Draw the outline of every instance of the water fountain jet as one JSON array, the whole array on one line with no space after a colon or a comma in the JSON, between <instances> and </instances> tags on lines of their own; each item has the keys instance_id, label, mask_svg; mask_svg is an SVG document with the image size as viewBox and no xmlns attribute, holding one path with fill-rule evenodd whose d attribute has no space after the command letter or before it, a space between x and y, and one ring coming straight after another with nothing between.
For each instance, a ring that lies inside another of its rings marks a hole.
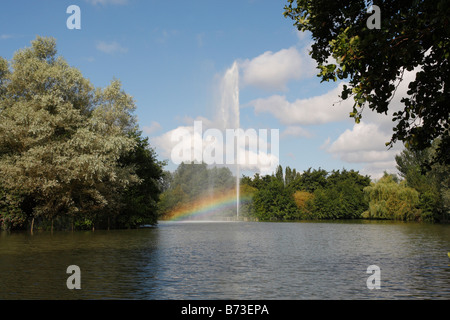
<instances>
[{"instance_id":1,"label":"water fountain jet","mask_svg":"<svg viewBox=\"0 0 450 320\"><path fill-rule=\"evenodd\" d=\"M222 88L222 92L220 108L220 114L222 118L223 129L240 129L239 90L239 69L236 60L231 67L226 72L223 79ZM236 168L236 218L239 219L240 193L240 167L238 159L240 146L236 144L237 149L235 162Z\"/></svg>"}]
</instances>

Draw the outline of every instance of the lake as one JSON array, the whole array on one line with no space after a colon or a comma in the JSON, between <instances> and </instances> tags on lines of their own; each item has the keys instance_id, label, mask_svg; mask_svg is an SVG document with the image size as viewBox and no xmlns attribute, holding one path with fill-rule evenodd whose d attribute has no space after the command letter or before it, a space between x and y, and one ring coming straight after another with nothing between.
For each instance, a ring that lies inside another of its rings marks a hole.
<instances>
[{"instance_id":1,"label":"lake","mask_svg":"<svg viewBox=\"0 0 450 320\"><path fill-rule=\"evenodd\" d=\"M156 227L134 230L68 232L0 233L0 299L136 299L140 300L231 299L245 300L360 299L450 299L450 260L447 255L450 250L450 225L441 225L408 223L354 221L350 222L304 222L294 223L260 222L160 222ZM81 290L69 290L65 282L71 274L65 273L69 265L77 265L80 269ZM369 289L367 283L372 274L367 272L368 266L379 266L380 289Z\"/></svg>"}]
</instances>

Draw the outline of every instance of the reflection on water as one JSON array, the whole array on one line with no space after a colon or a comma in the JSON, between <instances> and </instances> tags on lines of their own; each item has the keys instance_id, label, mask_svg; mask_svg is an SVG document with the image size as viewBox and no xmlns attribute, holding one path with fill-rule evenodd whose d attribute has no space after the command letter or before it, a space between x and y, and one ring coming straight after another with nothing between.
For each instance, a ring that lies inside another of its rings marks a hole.
<instances>
[{"instance_id":1,"label":"reflection on water","mask_svg":"<svg viewBox=\"0 0 450 320\"><path fill-rule=\"evenodd\" d=\"M450 259L446 256L450 248L450 226L417 224L361 222L343 223L254 223L234 222L175 223L162 222L155 228L115 231L35 233L32 237L29 233L0 233L0 299L421 299L425 298L450 299ZM381 267L381 290L369 290L365 284L369 275L365 272L370 264ZM81 270L81 290L68 290L66 268L70 265L78 265Z\"/></svg>"}]
</instances>

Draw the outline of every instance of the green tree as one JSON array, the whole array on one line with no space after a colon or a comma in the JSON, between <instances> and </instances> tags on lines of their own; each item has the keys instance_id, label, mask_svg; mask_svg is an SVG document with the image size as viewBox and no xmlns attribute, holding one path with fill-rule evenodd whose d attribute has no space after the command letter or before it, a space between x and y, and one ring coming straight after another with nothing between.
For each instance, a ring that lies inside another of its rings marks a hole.
<instances>
[{"instance_id":1,"label":"green tree","mask_svg":"<svg viewBox=\"0 0 450 320\"><path fill-rule=\"evenodd\" d=\"M291 169L288 165L285 169L285 186L291 186L291 185L295 180L296 179L298 174L295 168L293 169Z\"/></svg>"},{"instance_id":2,"label":"green tree","mask_svg":"<svg viewBox=\"0 0 450 320\"><path fill-rule=\"evenodd\" d=\"M255 188L259 190L263 188L270 182L272 178L270 175L262 176L258 173L255 173L253 177L254 178L248 177L244 175L242 179L241 178L242 183L246 184Z\"/></svg>"},{"instance_id":3,"label":"green tree","mask_svg":"<svg viewBox=\"0 0 450 320\"><path fill-rule=\"evenodd\" d=\"M297 175L293 181L292 181L290 186L295 190L301 190L313 193L316 189L321 188L325 188L327 184L327 178L328 172L322 168L316 169L309 168L309 169L305 171L301 174Z\"/></svg>"},{"instance_id":4,"label":"green tree","mask_svg":"<svg viewBox=\"0 0 450 320\"><path fill-rule=\"evenodd\" d=\"M318 219L352 219L361 218L362 213L368 209L368 203L364 195L364 188L370 185L370 178L366 176L365 177L354 171L338 170L328 174L326 178L326 183L314 190L311 206L311 217Z\"/></svg>"},{"instance_id":5,"label":"green tree","mask_svg":"<svg viewBox=\"0 0 450 320\"><path fill-rule=\"evenodd\" d=\"M318 65L322 81L346 80L340 97L344 100L354 98L354 107L350 114L359 123L365 106L379 113L387 113L399 82L403 80L404 72L418 69L414 80L409 83L408 95L401 98L404 109L393 113L394 131L389 144L391 146L399 139L415 149L424 151L437 137L442 139L434 160L450 164L450 109L448 103L450 96L448 85L450 81L450 4L448 0L396 0L375 2L363 0L350 1L344 0L329 1L323 0L289 0L283 15L292 19L299 31L310 31L313 39L311 55ZM371 13L366 13L373 3L380 7L381 15L381 29L371 29L367 28L367 21ZM337 63L331 63L330 58L334 59Z\"/></svg>"},{"instance_id":6,"label":"green tree","mask_svg":"<svg viewBox=\"0 0 450 320\"><path fill-rule=\"evenodd\" d=\"M173 173L170 174L170 178L165 177L170 183L165 191L161 195L158 212L160 216L163 217L175 209L192 205L196 200L209 198L213 201L214 196L236 188L236 181L229 169L225 167L219 168L215 167L209 168L206 163L186 163L182 162ZM235 214L235 207L233 209Z\"/></svg>"},{"instance_id":7,"label":"green tree","mask_svg":"<svg viewBox=\"0 0 450 320\"><path fill-rule=\"evenodd\" d=\"M276 220L292 220L299 219L299 213L293 196L289 189L284 187L284 182L275 176L270 176L270 182L263 188L254 193L253 199L255 214L258 219L263 221Z\"/></svg>"},{"instance_id":8,"label":"green tree","mask_svg":"<svg viewBox=\"0 0 450 320\"><path fill-rule=\"evenodd\" d=\"M6 230L22 229L26 223L27 219L26 213L22 210L21 205L23 201L23 197L20 195L4 189L0 185L0 228Z\"/></svg>"},{"instance_id":9,"label":"green tree","mask_svg":"<svg viewBox=\"0 0 450 320\"><path fill-rule=\"evenodd\" d=\"M406 185L418 191L420 199L419 207L422 211L421 214L422 220L431 221L447 220L450 209L449 186L450 188L450 166L436 163L431 165L427 170L423 170L424 163L428 163L438 147L440 141L436 140L431 147L420 151L409 148L405 148L402 153L396 156L397 168L401 176L405 179Z\"/></svg>"},{"instance_id":10,"label":"green tree","mask_svg":"<svg viewBox=\"0 0 450 320\"><path fill-rule=\"evenodd\" d=\"M241 181L240 192L240 204L239 213L240 217L249 218L251 219L255 217L255 212L253 199L255 194L258 190L250 185L246 184Z\"/></svg>"},{"instance_id":11,"label":"green tree","mask_svg":"<svg viewBox=\"0 0 450 320\"><path fill-rule=\"evenodd\" d=\"M158 205L158 217L163 218L173 210L180 206L190 202L189 196L185 193L180 185L173 185L161 194L160 199Z\"/></svg>"},{"instance_id":12,"label":"green tree","mask_svg":"<svg viewBox=\"0 0 450 320\"><path fill-rule=\"evenodd\" d=\"M230 189L230 188L235 186L236 180L229 168L224 167L218 168L219 167L214 167L208 170L208 190L212 189L217 191Z\"/></svg>"},{"instance_id":13,"label":"green tree","mask_svg":"<svg viewBox=\"0 0 450 320\"><path fill-rule=\"evenodd\" d=\"M163 169L165 162L158 161L156 153L150 146L147 138L143 138L140 132L132 132L130 134L136 142L136 146L133 150L122 156L119 160L120 167L134 167L136 173L140 180L140 183L129 186L123 194L120 201L120 209L115 220L117 227L136 227L144 224L155 225L158 219L157 206L162 189L161 180L163 176Z\"/></svg>"},{"instance_id":14,"label":"green tree","mask_svg":"<svg viewBox=\"0 0 450 320\"><path fill-rule=\"evenodd\" d=\"M274 175L276 179L284 184L285 181L284 180L283 169L281 165L278 165Z\"/></svg>"},{"instance_id":15,"label":"green tree","mask_svg":"<svg viewBox=\"0 0 450 320\"><path fill-rule=\"evenodd\" d=\"M0 183L8 194L21 194L28 198L28 204L33 202L32 217L40 217L51 220L60 215L78 216L85 215L94 221L101 211L118 211L119 205L117 195L134 183L138 183L139 179L132 166L118 166L118 160L122 155L132 151L136 145L135 139L128 134L137 129L133 113L135 106L133 99L121 89L120 81L115 80L104 89L95 89L88 80L83 77L79 70L69 66L63 58L57 56L56 43L54 39L37 37L29 48L21 49L15 53L11 62L1 59L0 68Z\"/></svg>"},{"instance_id":16,"label":"green tree","mask_svg":"<svg viewBox=\"0 0 450 320\"><path fill-rule=\"evenodd\" d=\"M344 170L340 171L338 170L332 172L327 178L328 185L326 190L331 190L332 193L328 195L328 199L334 199L335 203L334 209L337 215L336 218L345 219L349 219L360 218L362 213L367 210L368 204L364 196L364 188L370 185L370 178L367 176L361 176L358 172L351 170L350 171Z\"/></svg>"},{"instance_id":17,"label":"green tree","mask_svg":"<svg viewBox=\"0 0 450 320\"><path fill-rule=\"evenodd\" d=\"M364 191L369 202L369 209L363 214L364 218L398 220L409 221L420 219L420 212L417 208L419 201L419 193L414 189L406 186L404 182L398 183L394 181L392 175L385 174L380 180L365 188Z\"/></svg>"},{"instance_id":18,"label":"green tree","mask_svg":"<svg viewBox=\"0 0 450 320\"><path fill-rule=\"evenodd\" d=\"M367 210L368 204L363 191L370 183L370 178L352 170L333 171L329 173L323 169L314 170L310 168L301 174L287 167L285 171L284 181L282 177L282 169L280 165L274 174L261 177L257 173L252 179L248 177L243 177L242 182L256 189L253 197L254 215L261 220L333 219L348 219L361 218L362 213Z\"/></svg>"},{"instance_id":19,"label":"green tree","mask_svg":"<svg viewBox=\"0 0 450 320\"><path fill-rule=\"evenodd\" d=\"M294 192L293 197L299 211L299 217L302 219L312 219L314 218L312 212L312 203L314 199L314 194L311 193L306 191L299 191L299 190Z\"/></svg>"}]
</instances>

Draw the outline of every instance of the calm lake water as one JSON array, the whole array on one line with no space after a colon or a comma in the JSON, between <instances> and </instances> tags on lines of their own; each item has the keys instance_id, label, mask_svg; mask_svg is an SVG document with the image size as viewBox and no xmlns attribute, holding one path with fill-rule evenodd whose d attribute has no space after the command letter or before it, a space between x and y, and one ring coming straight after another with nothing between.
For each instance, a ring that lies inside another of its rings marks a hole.
<instances>
[{"instance_id":1,"label":"calm lake water","mask_svg":"<svg viewBox=\"0 0 450 320\"><path fill-rule=\"evenodd\" d=\"M450 250L450 226L407 223L377 222L266 223L258 222L198 222L186 223L160 222L157 227L135 230L80 232L35 232L33 236L28 233L0 233L0 299L177 299L236 299L241 300L264 299L268 300L293 299L450 299L450 260L447 255ZM69 265L78 265L81 271L81 290L69 290L65 283L70 275L65 272ZM380 267L381 289L368 289L366 282L371 275L366 270L371 264Z\"/></svg>"}]
</instances>

